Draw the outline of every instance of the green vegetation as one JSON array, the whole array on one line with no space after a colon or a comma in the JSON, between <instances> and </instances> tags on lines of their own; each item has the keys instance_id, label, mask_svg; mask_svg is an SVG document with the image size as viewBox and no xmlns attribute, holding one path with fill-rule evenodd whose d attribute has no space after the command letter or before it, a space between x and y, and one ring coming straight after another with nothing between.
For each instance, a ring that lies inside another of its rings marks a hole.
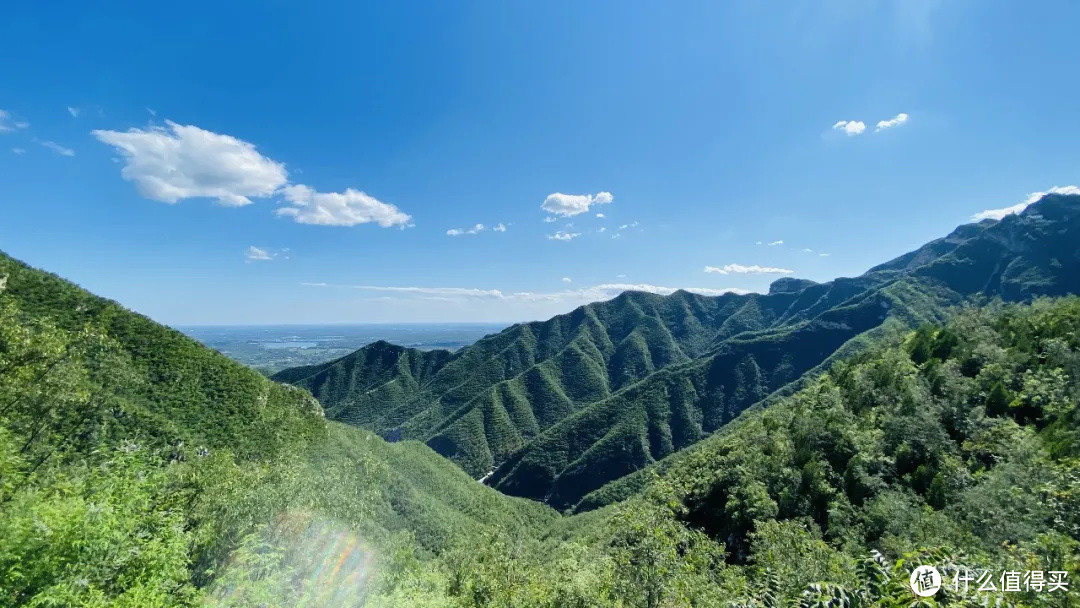
<instances>
[{"instance_id":1,"label":"green vegetation","mask_svg":"<svg viewBox=\"0 0 1080 608\"><path fill-rule=\"evenodd\" d=\"M387 442L372 431L328 420L308 392L266 378L178 334L57 278L0 255L0 606L185 607L346 606L680 608L707 606L1070 606L1080 598L1080 297L963 306L942 323L935 308L959 292L944 277L978 283L979 252L996 248L1007 262L989 267L1007 297L1076 288L1072 263L1031 246L1031 235L1070 252L1076 200L1052 196L1018 219L961 228L955 236L872 271L892 278L866 294L852 279L829 285L780 285L790 308L812 290L822 290L788 328L745 330L759 318L775 323L767 298L623 295L617 307L586 307L548 323L520 326L486 339L484 349L426 356L380 343L326 375L326 386L421 395L440 382L465 379L439 393L440 406L410 414L409 420L453 406L441 436L491 449L519 435L546 449L509 455L522 494L550 487L541 497L591 510L565 517L544 504L499 493L418 441ZM947 587L932 599L916 602L907 580L915 564L938 564L948 580L960 569L1067 571L1070 591L964 594ZM826 371L809 375L751 411L742 410L797 370L817 337ZM608 370L618 350L623 370L655 368L639 380L578 372ZM487 381L490 399L481 407L463 399ZM657 319L677 308L695 311L680 324ZM858 333L837 352L833 331ZM707 416L723 425L700 441ZM471 366L485 376L444 375ZM1019 254L1008 244L1022 238L1027 249ZM415 382L394 384L406 371Z\"/></svg>"},{"instance_id":2,"label":"green vegetation","mask_svg":"<svg viewBox=\"0 0 1080 608\"><path fill-rule=\"evenodd\" d=\"M256 606L271 598L274 605L355 605L368 591L384 563L410 556L416 563L495 527L530 533L556 518L554 511L536 503L507 497L475 482L457 467L414 441L390 444L362 429L326 422L317 403L306 392L268 380L185 337L52 276L0 256L0 516L0 606Z\"/></svg>"},{"instance_id":3,"label":"green vegetation","mask_svg":"<svg viewBox=\"0 0 1080 608\"><path fill-rule=\"evenodd\" d=\"M421 605L492 606L978 606L1069 606L1080 600L1078 591L985 593L951 587L955 573L991 571L995 581L1005 571L1066 571L1071 581L1080 574L1080 330L1080 297L964 310L943 326L926 326L839 363L798 392L740 418L721 433L680 454L660 475L647 471L633 499L555 522L539 540L494 535L466 557L456 556L443 566L445 585L429 587ZM932 599L917 603L907 582L917 564L936 564L945 574L946 586Z\"/></svg>"},{"instance_id":4,"label":"green vegetation","mask_svg":"<svg viewBox=\"0 0 1080 608\"><path fill-rule=\"evenodd\" d=\"M489 483L503 492L545 501L556 509L586 508L597 502L593 492L699 442L766 397L790 392L837 360L856 353L875 341L923 324L944 321L950 308L974 298L998 297L1007 301L1080 293L1080 265L1074 246L1080 239L1080 196L1048 196L1019 216L962 226L951 234L858 276L821 284L784 277L766 294L703 297L681 291L666 297L632 291L545 321L514 326L451 355L439 356L377 343L331 363L281 372L274 378L306 388L323 404L329 417L363 426L387 438L421 440L478 479L494 470Z\"/></svg>"}]
</instances>

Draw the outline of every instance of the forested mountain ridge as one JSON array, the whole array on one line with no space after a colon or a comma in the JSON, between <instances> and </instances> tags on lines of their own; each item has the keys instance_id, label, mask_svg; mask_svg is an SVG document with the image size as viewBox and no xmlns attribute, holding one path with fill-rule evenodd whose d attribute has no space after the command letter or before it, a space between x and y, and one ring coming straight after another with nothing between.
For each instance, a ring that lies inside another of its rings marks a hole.
<instances>
[{"instance_id":1,"label":"forested mountain ridge","mask_svg":"<svg viewBox=\"0 0 1080 608\"><path fill-rule=\"evenodd\" d=\"M425 381L390 369L368 372L381 381L375 387L349 391L338 377L359 376L346 359L308 368L309 375L287 371L276 377L311 390L332 417L368 427L387 437L420 439L477 477L498 465L490 483L505 492L545 500L557 507L573 506L583 495L700 440L767 395L857 345L864 334L943 320L946 309L976 295L1014 300L1080 292L1080 196L1048 195L1019 215L961 226L950 234L860 275L819 284L783 278L766 294L700 296L681 291L666 297L629 291L610 301L590 304L547 321L516 325L447 357ZM375 384L359 379L359 388Z\"/></svg>"},{"instance_id":2,"label":"forested mountain ridge","mask_svg":"<svg viewBox=\"0 0 1080 608\"><path fill-rule=\"evenodd\" d=\"M1033 304L964 307L945 324L897 333L806 381L804 388L740 419L674 457L660 475L641 475L622 503L565 518L543 505L495 492L417 441L385 442L370 431L324 419L307 393L274 383L171 330L5 256L0 258L0 605L184 608L419 606L434 608L703 606L818 605L906 606L912 602L908 580L914 564L938 564L947 579L959 568L1066 572L1070 585L1080 573L1080 409L1080 299L1038 300ZM1051 607L1075 604L1074 586L1053 592L1020 591L994 596L1006 605ZM424 375L426 360L380 344L366 360ZM973 606L986 597L943 590L933 599L938 605ZM678 377L693 359L653 374ZM911 302L910 283L886 287Z\"/></svg>"}]
</instances>

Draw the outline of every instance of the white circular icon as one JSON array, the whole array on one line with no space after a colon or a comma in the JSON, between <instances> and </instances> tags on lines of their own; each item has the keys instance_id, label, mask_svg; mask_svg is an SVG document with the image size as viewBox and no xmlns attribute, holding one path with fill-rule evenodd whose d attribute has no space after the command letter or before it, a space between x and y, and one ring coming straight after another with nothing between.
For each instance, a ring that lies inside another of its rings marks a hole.
<instances>
[{"instance_id":1,"label":"white circular icon","mask_svg":"<svg viewBox=\"0 0 1080 608\"><path fill-rule=\"evenodd\" d=\"M915 595L922 597L930 597L936 594L941 586L941 576L934 566L919 566L913 571L909 580L910 586Z\"/></svg>"}]
</instances>

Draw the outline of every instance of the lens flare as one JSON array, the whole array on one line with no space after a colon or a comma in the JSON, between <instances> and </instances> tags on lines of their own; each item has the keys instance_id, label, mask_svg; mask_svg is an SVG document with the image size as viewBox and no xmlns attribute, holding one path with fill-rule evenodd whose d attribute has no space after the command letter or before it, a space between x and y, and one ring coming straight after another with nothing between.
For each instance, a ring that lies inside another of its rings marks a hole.
<instances>
[{"instance_id":1,"label":"lens flare","mask_svg":"<svg viewBox=\"0 0 1080 608\"><path fill-rule=\"evenodd\" d=\"M373 570L374 550L347 527L300 511L280 514L273 526L246 538L231 556L222 574L218 576L210 594L212 606L219 608L249 606L281 606L309 608L350 607L362 605Z\"/></svg>"}]
</instances>

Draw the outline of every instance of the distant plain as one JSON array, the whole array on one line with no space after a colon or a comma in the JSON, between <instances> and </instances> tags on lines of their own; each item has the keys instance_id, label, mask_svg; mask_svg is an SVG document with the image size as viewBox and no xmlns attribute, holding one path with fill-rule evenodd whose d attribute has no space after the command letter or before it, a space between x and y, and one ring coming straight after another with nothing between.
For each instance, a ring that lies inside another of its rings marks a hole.
<instances>
[{"instance_id":1,"label":"distant plain","mask_svg":"<svg viewBox=\"0 0 1080 608\"><path fill-rule=\"evenodd\" d=\"M508 324L460 323L414 323L410 324L336 324L312 325L183 326L176 329L233 359L269 374L285 368L319 363L335 359L373 342L380 340L403 346L425 350L438 349L455 350L471 344L483 336L500 331Z\"/></svg>"}]
</instances>

